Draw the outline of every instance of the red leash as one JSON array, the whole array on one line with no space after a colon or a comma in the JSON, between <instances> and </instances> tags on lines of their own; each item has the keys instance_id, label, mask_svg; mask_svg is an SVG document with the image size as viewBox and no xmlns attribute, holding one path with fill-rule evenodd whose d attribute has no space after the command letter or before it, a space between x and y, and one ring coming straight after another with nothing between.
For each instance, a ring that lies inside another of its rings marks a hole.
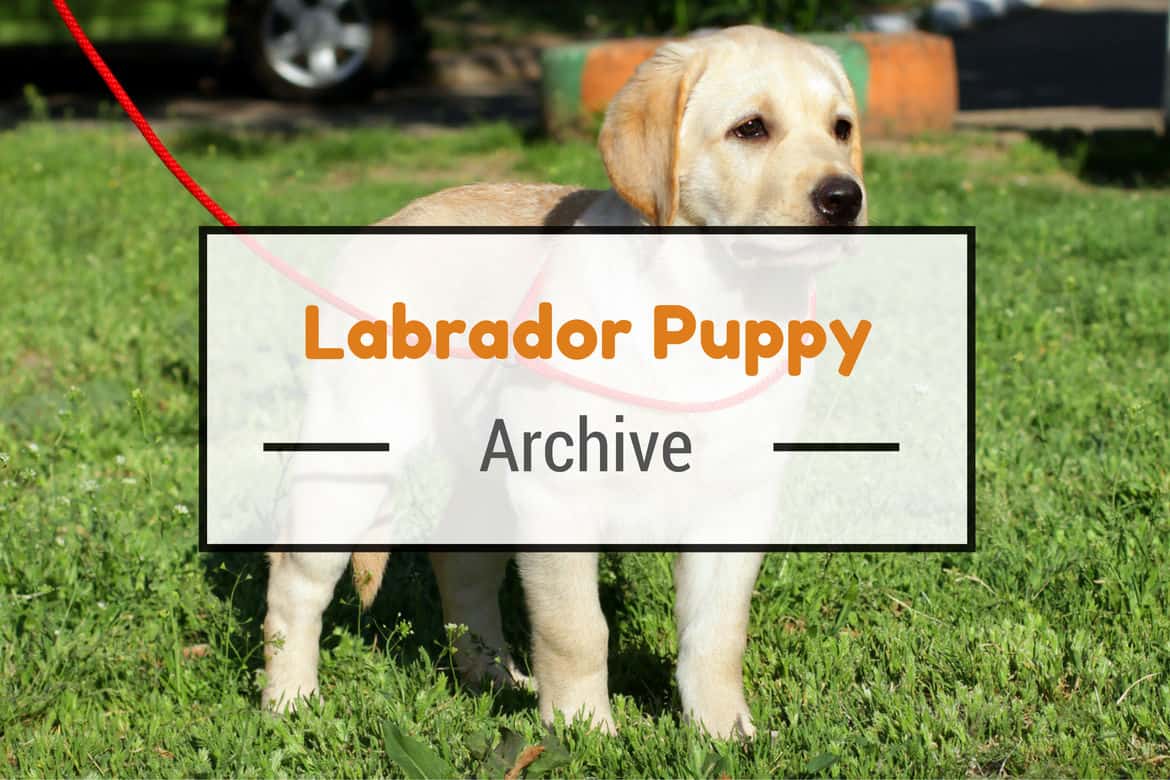
<instances>
[{"instance_id":1,"label":"red leash","mask_svg":"<svg viewBox=\"0 0 1170 780\"><path fill-rule=\"evenodd\" d=\"M377 319L322 288L270 252L241 230L239 225L190 175L174 157L139 110L91 42L65 0L53 0L54 6L72 36L98 74L159 159L193 197L222 225L236 231L242 240L268 264L304 288L348 314L359 319Z\"/></svg>"},{"instance_id":2,"label":"red leash","mask_svg":"<svg viewBox=\"0 0 1170 780\"><path fill-rule=\"evenodd\" d=\"M95 48L74 16L65 0L53 0L53 4L72 36L122 108L127 114L151 148L167 168L187 190L221 224L230 228L239 227L238 223L212 198L202 188L186 171L173 156L138 109Z\"/></svg>"},{"instance_id":3,"label":"red leash","mask_svg":"<svg viewBox=\"0 0 1170 780\"><path fill-rule=\"evenodd\" d=\"M72 36L122 108L160 160L190 194L222 225L234 230L265 262L303 288L356 319L373 320L377 318L318 285L314 281L290 266L246 234L239 225L185 170L154 131L91 42L65 0L52 0L54 6ZM646 408L671 412L700 412L721 410L737 405L763 392L786 373L782 367L740 392L716 400L693 402L674 401L637 395L599 384L537 361L523 360L522 365L550 380L557 381L587 393ZM526 304L539 294L543 275L538 275L525 298ZM815 297L810 296L810 317L815 308Z\"/></svg>"}]
</instances>

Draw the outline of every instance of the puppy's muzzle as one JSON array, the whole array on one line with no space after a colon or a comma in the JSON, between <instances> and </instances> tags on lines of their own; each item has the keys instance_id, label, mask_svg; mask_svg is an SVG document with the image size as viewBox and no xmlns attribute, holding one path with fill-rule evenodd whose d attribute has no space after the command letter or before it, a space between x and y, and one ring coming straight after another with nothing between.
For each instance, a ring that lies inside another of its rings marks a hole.
<instances>
[{"instance_id":1,"label":"puppy's muzzle","mask_svg":"<svg viewBox=\"0 0 1170 780\"><path fill-rule=\"evenodd\" d=\"M816 213L828 226L848 226L854 223L861 211L864 196L859 184L851 178L843 176L832 176L824 179L816 186L811 195L812 204Z\"/></svg>"}]
</instances>

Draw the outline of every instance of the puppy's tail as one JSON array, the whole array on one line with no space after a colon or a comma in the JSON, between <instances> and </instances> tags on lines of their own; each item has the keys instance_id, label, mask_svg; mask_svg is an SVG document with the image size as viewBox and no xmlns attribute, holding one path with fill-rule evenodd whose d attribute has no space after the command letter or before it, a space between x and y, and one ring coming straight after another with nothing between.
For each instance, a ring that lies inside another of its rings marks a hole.
<instances>
[{"instance_id":1,"label":"puppy's tail","mask_svg":"<svg viewBox=\"0 0 1170 780\"><path fill-rule=\"evenodd\" d=\"M368 608L372 604L381 584L388 560L389 554L385 552L354 552L351 557L351 561L354 584L363 607Z\"/></svg>"}]
</instances>

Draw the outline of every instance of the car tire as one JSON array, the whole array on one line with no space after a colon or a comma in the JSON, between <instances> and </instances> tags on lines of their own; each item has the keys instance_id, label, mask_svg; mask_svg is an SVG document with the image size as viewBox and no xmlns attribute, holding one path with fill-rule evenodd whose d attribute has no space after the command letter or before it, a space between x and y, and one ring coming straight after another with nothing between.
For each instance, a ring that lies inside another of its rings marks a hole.
<instances>
[{"instance_id":1,"label":"car tire","mask_svg":"<svg viewBox=\"0 0 1170 780\"><path fill-rule=\"evenodd\" d=\"M229 57L263 92L280 100L326 101L359 98L395 75L417 70L425 59L427 38L416 10L410 0L232 0L228 9L228 35Z\"/></svg>"}]
</instances>

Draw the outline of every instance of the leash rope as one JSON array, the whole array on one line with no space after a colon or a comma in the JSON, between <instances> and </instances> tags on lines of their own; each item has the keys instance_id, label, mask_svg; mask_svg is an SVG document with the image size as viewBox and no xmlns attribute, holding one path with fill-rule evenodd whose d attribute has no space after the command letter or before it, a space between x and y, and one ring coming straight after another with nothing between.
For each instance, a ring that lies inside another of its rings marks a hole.
<instances>
[{"instance_id":1,"label":"leash rope","mask_svg":"<svg viewBox=\"0 0 1170 780\"><path fill-rule=\"evenodd\" d=\"M240 238L265 262L303 288L344 312L359 319L377 319L375 317L316 284L313 280L293 268L256 241L202 188L177 160L158 136L96 49L73 14L66 0L53 0L53 5L73 38L119 104L139 131L153 152L186 190L222 225L230 229Z\"/></svg>"},{"instance_id":2,"label":"leash rope","mask_svg":"<svg viewBox=\"0 0 1170 780\"><path fill-rule=\"evenodd\" d=\"M53 0L54 6L71 35L105 84L154 152L165 166L194 198L221 224L229 228L238 228L239 224L194 180L174 157L139 110L91 42L65 0Z\"/></svg>"},{"instance_id":3,"label":"leash rope","mask_svg":"<svg viewBox=\"0 0 1170 780\"><path fill-rule=\"evenodd\" d=\"M286 263L260 244L197 183L172 154L137 107L92 43L65 0L52 0L54 7L74 40L156 156L188 192L222 225L230 229L270 266L303 288L345 313L362 320L378 320L376 316L368 313L324 288ZM669 412L703 412L723 410L746 401L760 394L786 374L782 367L740 392L716 400L693 402L675 401L644 396L608 387L535 360L517 360L518 364L551 381L559 382L586 393L645 408ZM524 308L539 294L543 273L537 276L525 297ZM472 357L470 350L458 350L467 354L452 354L456 357ZM815 308L815 297L810 295L810 314Z\"/></svg>"}]
</instances>

